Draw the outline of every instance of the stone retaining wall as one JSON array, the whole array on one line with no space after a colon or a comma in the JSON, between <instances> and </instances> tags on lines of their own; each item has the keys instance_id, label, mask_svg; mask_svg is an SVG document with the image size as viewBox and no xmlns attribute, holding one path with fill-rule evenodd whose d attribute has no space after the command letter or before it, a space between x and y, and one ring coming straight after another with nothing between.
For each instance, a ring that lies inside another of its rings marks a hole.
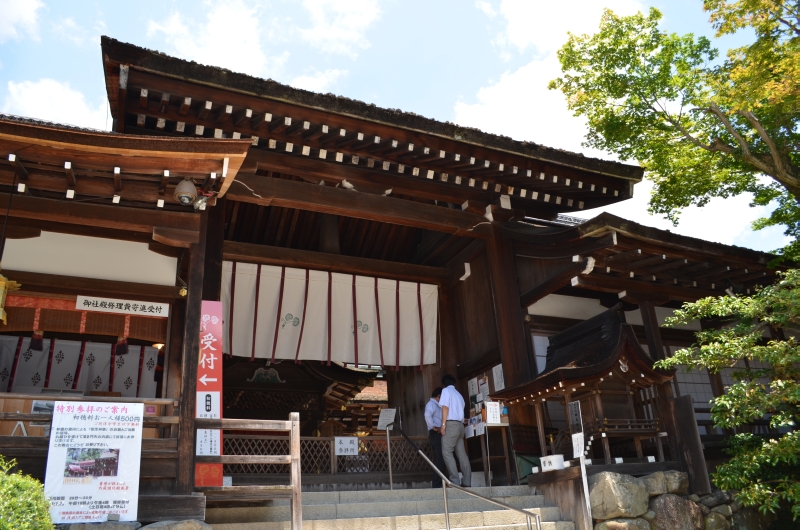
<instances>
[{"instance_id":1,"label":"stone retaining wall","mask_svg":"<svg viewBox=\"0 0 800 530\"><path fill-rule=\"evenodd\" d=\"M688 475L682 472L668 471L655 473L639 478L611 472L603 472L589 477L590 501L595 530L761 530L766 528L768 521L749 510L743 513L731 493L718 490L702 497L689 493Z\"/></svg>"}]
</instances>

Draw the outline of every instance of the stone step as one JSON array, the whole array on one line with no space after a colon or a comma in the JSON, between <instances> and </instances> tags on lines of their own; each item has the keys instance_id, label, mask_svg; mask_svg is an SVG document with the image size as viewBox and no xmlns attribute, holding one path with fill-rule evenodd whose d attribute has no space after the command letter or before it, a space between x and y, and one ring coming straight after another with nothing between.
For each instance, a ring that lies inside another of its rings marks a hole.
<instances>
[{"instance_id":1,"label":"stone step","mask_svg":"<svg viewBox=\"0 0 800 530\"><path fill-rule=\"evenodd\" d=\"M445 528L444 513L436 514L410 515L401 516L311 520L304 517L303 530L439 530ZM524 516L516 512L505 510L503 511L463 512L450 514L450 527L465 530L473 529L488 530L516 530L527 529ZM291 530L291 525L289 521L223 523L208 522L214 530ZM560 520L546 520L543 513L542 530L575 530L574 523ZM536 525L532 520L532 529ZM528 510L534 512L541 509Z\"/></svg>"},{"instance_id":2,"label":"stone step","mask_svg":"<svg viewBox=\"0 0 800 530\"><path fill-rule=\"evenodd\" d=\"M402 501L375 503L354 503L303 505L303 519L309 521L314 520L353 519L443 514L443 502L441 498L437 500L425 501ZM275 522L288 521L290 517L290 506L285 504L278 506L267 506L216 508L208 508L206 514L206 523L244 523L252 521ZM506 497L499 500L516 508L530 510L535 513L539 513L543 521L557 521L561 519L559 507L545 507L542 496L527 496ZM514 512L479 499L472 498L452 499L448 498L448 507L451 514L471 512L478 513L500 511L512 514Z\"/></svg>"},{"instance_id":3,"label":"stone step","mask_svg":"<svg viewBox=\"0 0 800 530\"><path fill-rule=\"evenodd\" d=\"M368 490L333 492L303 492L302 497L304 506L323 504L370 503L441 500L443 491L439 488L426 488L424 489ZM481 495L501 500L506 497L519 496L532 496L530 486L515 486L478 487L470 489ZM453 489L448 489L448 499L461 499L474 498L466 493ZM289 504L289 500L274 500L273 505Z\"/></svg>"}]
</instances>

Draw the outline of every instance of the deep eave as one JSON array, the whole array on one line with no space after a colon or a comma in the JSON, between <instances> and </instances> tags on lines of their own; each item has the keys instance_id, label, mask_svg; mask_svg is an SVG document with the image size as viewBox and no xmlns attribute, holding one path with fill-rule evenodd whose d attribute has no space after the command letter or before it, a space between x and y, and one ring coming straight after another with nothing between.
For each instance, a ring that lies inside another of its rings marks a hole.
<instances>
[{"instance_id":1,"label":"deep eave","mask_svg":"<svg viewBox=\"0 0 800 530\"><path fill-rule=\"evenodd\" d=\"M591 158L578 154L533 143L514 140L508 137L486 133L476 129L439 121L396 109L386 109L359 101L331 94L320 94L216 67L208 66L180 59L103 36L101 42L105 70L107 91L112 113L116 113L118 100L117 86L119 73L113 70L121 64L127 64L144 71L208 86L318 110L371 122L436 136L552 163L571 168L635 182L642 180L643 169L638 166Z\"/></svg>"}]
</instances>

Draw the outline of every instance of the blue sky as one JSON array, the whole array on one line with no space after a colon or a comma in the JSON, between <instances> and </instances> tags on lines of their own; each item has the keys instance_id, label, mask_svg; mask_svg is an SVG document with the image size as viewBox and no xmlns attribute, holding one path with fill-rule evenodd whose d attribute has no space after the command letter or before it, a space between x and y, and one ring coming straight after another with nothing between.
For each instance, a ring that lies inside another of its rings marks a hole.
<instances>
[{"instance_id":1,"label":"blue sky","mask_svg":"<svg viewBox=\"0 0 800 530\"><path fill-rule=\"evenodd\" d=\"M331 92L385 107L395 108L496 133L605 158L612 156L583 149L584 123L567 112L562 95L546 89L547 82L559 73L555 52L566 40L566 32L582 33L595 31L603 6L625 14L654 6L663 11L665 30L713 36L700 0L570 0L558 2L534 0L223 0L100 1L0 0L0 111L104 129L108 123L99 41L100 34L170 54L321 92ZM649 184L637 184L634 199L607 209L628 219L695 237L771 251L785 242L779 229L752 233L749 222L767 212L749 207L747 197L714 201L703 209L689 208L678 227L646 213ZM716 42L721 51L740 43L742 36Z\"/></svg>"}]
</instances>

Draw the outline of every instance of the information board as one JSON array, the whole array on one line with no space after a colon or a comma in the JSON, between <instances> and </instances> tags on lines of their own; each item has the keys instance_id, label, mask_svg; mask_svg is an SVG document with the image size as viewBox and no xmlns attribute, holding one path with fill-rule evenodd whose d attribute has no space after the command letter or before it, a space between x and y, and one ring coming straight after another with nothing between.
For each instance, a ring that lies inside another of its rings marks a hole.
<instances>
[{"instance_id":1,"label":"information board","mask_svg":"<svg viewBox=\"0 0 800 530\"><path fill-rule=\"evenodd\" d=\"M49 501L51 518L54 523L104 522L110 514L118 514L120 521L137 521L137 516L144 404L138 403L75 402L62 401L55 404L52 420L44 490Z\"/></svg>"},{"instance_id":2,"label":"information board","mask_svg":"<svg viewBox=\"0 0 800 530\"><path fill-rule=\"evenodd\" d=\"M503 369L502 364L499 364L492 368L493 379L494 379L495 392L499 392L505 388Z\"/></svg>"},{"instance_id":3,"label":"information board","mask_svg":"<svg viewBox=\"0 0 800 530\"><path fill-rule=\"evenodd\" d=\"M571 433L574 434L583 432L582 418L580 406L580 401L573 401L568 404L569 422L569 428Z\"/></svg>"},{"instance_id":4,"label":"information board","mask_svg":"<svg viewBox=\"0 0 800 530\"><path fill-rule=\"evenodd\" d=\"M377 430L386 430L390 423L393 423L395 419L396 409L392 408L381 409L378 421ZM392 430L390 427L388 430Z\"/></svg>"}]
</instances>

